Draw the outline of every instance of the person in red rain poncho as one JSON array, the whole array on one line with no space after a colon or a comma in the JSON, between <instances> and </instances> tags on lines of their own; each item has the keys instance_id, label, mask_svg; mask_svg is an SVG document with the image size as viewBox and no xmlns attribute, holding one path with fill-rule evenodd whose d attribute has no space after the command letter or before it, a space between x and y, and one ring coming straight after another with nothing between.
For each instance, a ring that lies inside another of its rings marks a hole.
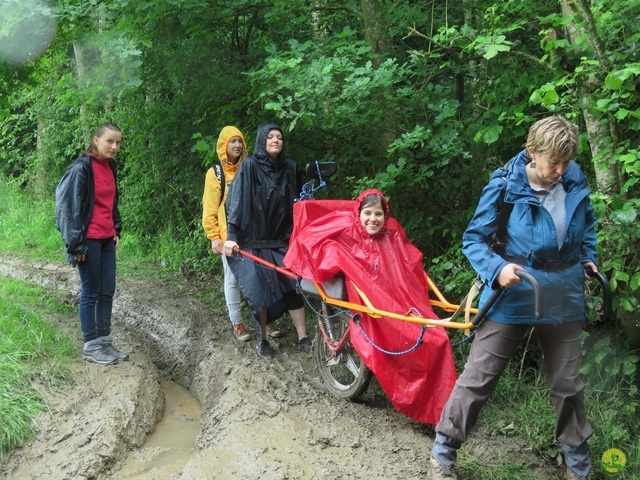
<instances>
[{"instance_id":1,"label":"person in red rain poncho","mask_svg":"<svg viewBox=\"0 0 640 480\"><path fill-rule=\"evenodd\" d=\"M436 318L429 301L426 273L423 268L421 252L411 244L399 223L389 216L388 202L379 190L366 190L354 201L299 201L294 208L294 217L297 221L283 264L303 278L323 283L340 274L345 275L349 302L363 304L353 285L358 287L379 309L405 315L410 314L428 318ZM412 419L433 424L437 423L456 380L455 365L449 339L443 327L428 327L423 336L423 343L416 349L404 355L390 355L374 348L356 324L351 326L351 340L357 352L369 369L373 371L380 384L397 410ZM363 313L360 324L373 343L384 350L398 352L410 349L420 336L422 325L387 318L373 319Z\"/></svg>"}]
</instances>

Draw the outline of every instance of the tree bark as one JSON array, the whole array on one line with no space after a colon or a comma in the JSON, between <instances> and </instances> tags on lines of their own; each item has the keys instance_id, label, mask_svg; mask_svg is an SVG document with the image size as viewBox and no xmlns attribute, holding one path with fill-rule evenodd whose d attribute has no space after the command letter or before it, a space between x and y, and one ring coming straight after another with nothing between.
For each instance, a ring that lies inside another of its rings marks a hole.
<instances>
[{"instance_id":1,"label":"tree bark","mask_svg":"<svg viewBox=\"0 0 640 480\"><path fill-rule=\"evenodd\" d=\"M621 191L621 177L617 167L610 162L615 146L615 136L616 125L610 117L599 119L590 112L590 108L596 103L595 92L603 84L603 78L598 78L594 76L585 81L580 88L583 100L580 106L589 140L592 156L595 160L594 167L598 191L608 194L615 194ZM581 15L584 19L584 32L573 22L567 25L566 29L567 37L574 46L578 44L578 36L582 33L586 33L598 59L603 68L609 69L609 63L606 57L603 43L596 28L592 13L588 4L582 0L561 0L562 16L571 17L575 14ZM610 144L613 148L607 151L602 148ZM604 170L599 165L605 165Z\"/></svg>"},{"instance_id":2,"label":"tree bark","mask_svg":"<svg viewBox=\"0 0 640 480\"><path fill-rule=\"evenodd\" d=\"M82 48L75 40L73 43L74 56L77 72L78 87L79 86L81 90L86 77L85 61ZM87 145L91 137L91 130L87 120L87 105L83 102L79 108L80 121L81 125L84 143Z\"/></svg>"},{"instance_id":3,"label":"tree bark","mask_svg":"<svg viewBox=\"0 0 640 480\"><path fill-rule=\"evenodd\" d=\"M383 19L381 2L385 0L361 0L362 17L364 26L364 34L366 42L371 46L373 55L371 60L374 67L380 66L384 60L390 56L392 50L390 40L387 33L387 29ZM393 108L388 108L385 112L384 119L380 122L381 128L380 134L374 144L376 155L383 157L387 157L389 147L396 140L397 124L397 114ZM383 92L378 92L377 96L382 103L384 96Z\"/></svg>"}]
</instances>

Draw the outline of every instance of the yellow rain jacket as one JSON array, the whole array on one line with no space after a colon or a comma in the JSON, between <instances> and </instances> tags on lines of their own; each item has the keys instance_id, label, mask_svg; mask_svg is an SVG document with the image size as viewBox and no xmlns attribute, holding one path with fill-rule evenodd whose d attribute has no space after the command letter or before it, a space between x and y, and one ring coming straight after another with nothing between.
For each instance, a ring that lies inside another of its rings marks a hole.
<instances>
[{"instance_id":1,"label":"yellow rain jacket","mask_svg":"<svg viewBox=\"0 0 640 480\"><path fill-rule=\"evenodd\" d=\"M216 175L215 169L212 167L207 171L202 202L203 208L202 221L202 225L209 241L219 239L224 242L227 236L227 229L225 207L225 203L226 197L229 191L229 185L232 181L238 168L241 163L248 155L246 144L244 137L240 130L233 126L225 126L220 133L216 147L217 155L224 173L224 179L226 186L224 194L224 198L221 199L221 186ZM233 165L227 163L227 146L231 138L238 136L242 139L243 147L243 153L237 163Z\"/></svg>"}]
</instances>

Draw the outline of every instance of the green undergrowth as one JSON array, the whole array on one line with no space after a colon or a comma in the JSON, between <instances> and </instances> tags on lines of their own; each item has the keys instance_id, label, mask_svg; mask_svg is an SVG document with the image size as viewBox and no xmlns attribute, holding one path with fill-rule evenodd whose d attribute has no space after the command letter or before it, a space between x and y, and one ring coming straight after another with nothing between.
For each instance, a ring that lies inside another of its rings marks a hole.
<instances>
[{"instance_id":1,"label":"green undergrowth","mask_svg":"<svg viewBox=\"0 0 640 480\"><path fill-rule=\"evenodd\" d=\"M593 464L593 478L640 478L640 444L637 433L640 429L640 420L637 414L640 408L635 365L638 360L637 352L622 342L614 348L613 344L614 335L600 332L596 333L584 333L584 359L582 373L585 384L585 408L594 432L589 442ZM562 465L563 453L555 437L555 413L546 380L542 360L536 348L534 337L529 344L525 342L502 375L494 393L481 413L477 426L470 436L469 443L480 442L485 436L507 438L531 451L547 465ZM532 479L525 463L519 463L512 458L486 458L487 452L483 450L481 458L471 452L473 448L463 447L460 452L458 466L461 471L473 474L472 478L481 480L498 479ZM611 448L624 452L626 459L625 468L614 471L606 471L604 463ZM482 433L475 437L475 431Z\"/></svg>"},{"instance_id":2,"label":"green undergrowth","mask_svg":"<svg viewBox=\"0 0 640 480\"><path fill-rule=\"evenodd\" d=\"M53 198L37 202L21 190L15 182L0 177L0 242L3 254L19 252L21 257L33 259L51 258L56 255L63 255L62 244L59 234L55 228L54 214L55 210Z\"/></svg>"},{"instance_id":3,"label":"green undergrowth","mask_svg":"<svg viewBox=\"0 0 640 480\"><path fill-rule=\"evenodd\" d=\"M55 389L70 383L69 365L78 354L70 338L69 334L56 326L49 318L62 315L66 318L72 315L71 309L52 294L26 283L12 279L0 278L0 458L12 450L22 445L33 437L33 421L38 412L46 409L39 389L43 387Z\"/></svg>"}]
</instances>

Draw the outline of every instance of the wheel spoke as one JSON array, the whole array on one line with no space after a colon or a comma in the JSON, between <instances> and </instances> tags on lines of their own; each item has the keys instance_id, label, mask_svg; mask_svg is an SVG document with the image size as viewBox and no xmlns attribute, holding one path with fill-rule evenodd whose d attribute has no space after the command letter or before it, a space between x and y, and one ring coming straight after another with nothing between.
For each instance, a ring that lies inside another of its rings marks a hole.
<instances>
[{"instance_id":1,"label":"wheel spoke","mask_svg":"<svg viewBox=\"0 0 640 480\"><path fill-rule=\"evenodd\" d=\"M356 377L358 376L363 366L361 362L357 362L355 358L354 359L354 354L349 354L347 355L346 356L346 360L345 364L348 370Z\"/></svg>"},{"instance_id":2,"label":"wheel spoke","mask_svg":"<svg viewBox=\"0 0 640 480\"><path fill-rule=\"evenodd\" d=\"M365 391L371 378L372 374L359 357L347 339L340 350L334 354L322 334L322 329L318 328L314 345L314 356L317 368L324 385L331 394L338 397L352 399L357 397ZM336 342L340 340L347 330L350 318L346 315L340 315L331 319L331 326Z\"/></svg>"}]
</instances>

